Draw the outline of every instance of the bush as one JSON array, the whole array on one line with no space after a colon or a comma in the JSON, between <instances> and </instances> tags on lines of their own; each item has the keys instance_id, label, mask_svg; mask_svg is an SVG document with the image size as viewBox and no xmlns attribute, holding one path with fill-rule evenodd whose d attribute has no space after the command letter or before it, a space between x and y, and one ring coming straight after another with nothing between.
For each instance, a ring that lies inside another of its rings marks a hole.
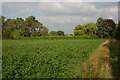
<instances>
[{"instance_id":1,"label":"bush","mask_svg":"<svg viewBox=\"0 0 120 80\"><path fill-rule=\"evenodd\" d=\"M2 39L9 39L10 37L10 35L11 31L7 30L2 30Z\"/></svg>"},{"instance_id":2,"label":"bush","mask_svg":"<svg viewBox=\"0 0 120 80\"><path fill-rule=\"evenodd\" d=\"M81 35L80 38L85 39L91 39L93 38L85 34L83 35Z\"/></svg>"},{"instance_id":3,"label":"bush","mask_svg":"<svg viewBox=\"0 0 120 80\"><path fill-rule=\"evenodd\" d=\"M109 47L111 59L111 62L112 66L111 67L113 68L113 72L115 77L120 77L120 72L119 74L120 70L120 40L114 40L116 39L112 40L111 41Z\"/></svg>"},{"instance_id":4,"label":"bush","mask_svg":"<svg viewBox=\"0 0 120 80\"><path fill-rule=\"evenodd\" d=\"M13 31L11 34L11 38L15 40L16 40L20 39L20 31Z\"/></svg>"},{"instance_id":5,"label":"bush","mask_svg":"<svg viewBox=\"0 0 120 80\"><path fill-rule=\"evenodd\" d=\"M64 35L64 32L62 31L57 31L57 35L62 36Z\"/></svg>"},{"instance_id":6,"label":"bush","mask_svg":"<svg viewBox=\"0 0 120 80\"><path fill-rule=\"evenodd\" d=\"M76 36L80 36L84 34L84 31L80 30L74 30L74 35Z\"/></svg>"}]
</instances>

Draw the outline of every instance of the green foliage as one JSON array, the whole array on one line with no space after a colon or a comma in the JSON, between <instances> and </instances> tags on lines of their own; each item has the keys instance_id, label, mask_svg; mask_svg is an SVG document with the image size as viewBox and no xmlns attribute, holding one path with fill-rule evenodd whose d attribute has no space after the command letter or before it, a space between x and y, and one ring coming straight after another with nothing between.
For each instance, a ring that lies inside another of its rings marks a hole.
<instances>
[{"instance_id":1,"label":"green foliage","mask_svg":"<svg viewBox=\"0 0 120 80\"><path fill-rule=\"evenodd\" d=\"M11 33L11 38L15 40L21 39L20 38L20 31L14 31L12 32Z\"/></svg>"},{"instance_id":2,"label":"green foliage","mask_svg":"<svg viewBox=\"0 0 120 80\"><path fill-rule=\"evenodd\" d=\"M80 30L75 30L74 33L75 36L80 36L84 34L84 31Z\"/></svg>"},{"instance_id":3,"label":"green foliage","mask_svg":"<svg viewBox=\"0 0 120 80\"><path fill-rule=\"evenodd\" d=\"M113 70L113 76L116 77L120 77L120 72L119 74L120 70L120 41L117 37L118 40L114 40L116 39L110 41L109 48L111 59L110 61L112 65L111 66Z\"/></svg>"},{"instance_id":4,"label":"green foliage","mask_svg":"<svg viewBox=\"0 0 120 80\"><path fill-rule=\"evenodd\" d=\"M85 29L84 27L84 33L90 36L95 36L96 34L96 24L92 23L87 23L89 24L84 24Z\"/></svg>"},{"instance_id":5,"label":"green foliage","mask_svg":"<svg viewBox=\"0 0 120 80\"><path fill-rule=\"evenodd\" d=\"M38 26L44 25L37 20L36 19L34 16L29 16L29 17L25 19L25 25L30 27L31 28L40 27Z\"/></svg>"},{"instance_id":6,"label":"green foliage","mask_svg":"<svg viewBox=\"0 0 120 80\"><path fill-rule=\"evenodd\" d=\"M12 37L16 35L14 34L18 34L13 32L20 31L21 29L21 28L23 25L24 20L22 18L18 18L16 19L6 19L8 20L4 21L4 24L2 26L2 38L5 39L9 39L14 38ZM12 34L13 34L13 35L12 36Z\"/></svg>"},{"instance_id":7,"label":"green foliage","mask_svg":"<svg viewBox=\"0 0 120 80\"><path fill-rule=\"evenodd\" d=\"M3 26L5 21L5 17L4 16L0 16L0 26Z\"/></svg>"},{"instance_id":8,"label":"green foliage","mask_svg":"<svg viewBox=\"0 0 120 80\"><path fill-rule=\"evenodd\" d=\"M108 19L98 18L97 23L96 21L97 30L97 34L99 38L106 38L107 37L108 38L113 36L113 32L116 26L116 25L112 19Z\"/></svg>"},{"instance_id":9,"label":"green foliage","mask_svg":"<svg viewBox=\"0 0 120 80\"><path fill-rule=\"evenodd\" d=\"M42 27L40 31L40 34L38 35L43 36L48 36L48 29L46 27Z\"/></svg>"},{"instance_id":10,"label":"green foliage","mask_svg":"<svg viewBox=\"0 0 120 80\"><path fill-rule=\"evenodd\" d=\"M32 40L48 40L46 39L53 40L72 40L85 39L95 39L93 38L92 37L85 34L81 36L39 36L25 37L21 37L22 40L29 40L27 39Z\"/></svg>"},{"instance_id":11,"label":"green foliage","mask_svg":"<svg viewBox=\"0 0 120 80\"><path fill-rule=\"evenodd\" d=\"M0 17L3 22L1 25L2 25L2 35L3 39L8 39L12 38L13 39L18 39L16 37L18 36L19 39L19 36L29 37L32 36L47 36L48 34L48 29L44 26L43 25L42 23L41 23L37 20L36 19L34 16L29 16L29 17L25 19L25 22L24 19L20 18L12 19L7 19L6 21L4 17ZM19 32L20 30L20 34L15 32Z\"/></svg>"},{"instance_id":12,"label":"green foliage","mask_svg":"<svg viewBox=\"0 0 120 80\"><path fill-rule=\"evenodd\" d=\"M37 35L37 34L33 29L31 32L31 37L36 37Z\"/></svg>"},{"instance_id":13,"label":"green foliage","mask_svg":"<svg viewBox=\"0 0 120 80\"><path fill-rule=\"evenodd\" d=\"M114 33L113 37L118 40L120 40L120 22L119 22L117 27Z\"/></svg>"},{"instance_id":14,"label":"green foliage","mask_svg":"<svg viewBox=\"0 0 120 80\"><path fill-rule=\"evenodd\" d=\"M49 31L49 36L56 36L57 34L57 32L55 31L51 31L50 33Z\"/></svg>"},{"instance_id":15,"label":"green foliage","mask_svg":"<svg viewBox=\"0 0 120 80\"><path fill-rule=\"evenodd\" d=\"M79 25L75 27L74 31L74 35L77 36L83 35L84 33L82 29L82 27L83 26Z\"/></svg>"},{"instance_id":16,"label":"green foliage","mask_svg":"<svg viewBox=\"0 0 120 80\"><path fill-rule=\"evenodd\" d=\"M64 36L64 32L60 30L56 31L53 31L49 32L49 36Z\"/></svg>"},{"instance_id":17,"label":"green foliage","mask_svg":"<svg viewBox=\"0 0 120 80\"><path fill-rule=\"evenodd\" d=\"M76 36L80 36L85 34L91 36L91 37L95 37L96 33L96 24L92 23L86 23L88 24L79 25L75 27L74 32L75 37Z\"/></svg>"},{"instance_id":18,"label":"green foliage","mask_svg":"<svg viewBox=\"0 0 120 80\"><path fill-rule=\"evenodd\" d=\"M37 20L36 19L34 16L28 16L30 17L26 18L24 23L25 25L25 27L21 28L25 31L24 32L23 36L28 37L33 36L37 36L39 35L42 36L40 35L47 32L42 31L43 30L45 30L43 29L47 27L44 27L42 23L41 23ZM41 29L41 33L40 30L40 28ZM37 29L39 30L36 30Z\"/></svg>"},{"instance_id":19,"label":"green foliage","mask_svg":"<svg viewBox=\"0 0 120 80\"><path fill-rule=\"evenodd\" d=\"M93 38L85 34L83 35L81 35L80 38L83 39L91 39Z\"/></svg>"},{"instance_id":20,"label":"green foliage","mask_svg":"<svg viewBox=\"0 0 120 80\"><path fill-rule=\"evenodd\" d=\"M97 27L97 33L98 37L103 38L107 36L108 36L107 27L106 29L105 23L103 19L104 18L98 18L96 25Z\"/></svg>"},{"instance_id":21,"label":"green foliage","mask_svg":"<svg viewBox=\"0 0 120 80\"><path fill-rule=\"evenodd\" d=\"M7 30L2 30L2 39L9 39L10 37L11 31L6 29Z\"/></svg>"},{"instance_id":22,"label":"green foliage","mask_svg":"<svg viewBox=\"0 0 120 80\"><path fill-rule=\"evenodd\" d=\"M3 48L2 61L2 78L76 78L81 77L81 74L75 72L79 70L78 69L77 67L81 67L84 61L88 59L91 54L91 52L95 50L99 45L99 44L103 42L103 40L89 40L81 39L83 40L76 39L78 40L73 39L67 40L48 40L50 39L42 40L32 40L28 39L26 40L3 40Z\"/></svg>"},{"instance_id":23,"label":"green foliage","mask_svg":"<svg viewBox=\"0 0 120 80\"><path fill-rule=\"evenodd\" d=\"M64 32L59 30L58 32L57 30L57 35L62 36L64 35Z\"/></svg>"}]
</instances>

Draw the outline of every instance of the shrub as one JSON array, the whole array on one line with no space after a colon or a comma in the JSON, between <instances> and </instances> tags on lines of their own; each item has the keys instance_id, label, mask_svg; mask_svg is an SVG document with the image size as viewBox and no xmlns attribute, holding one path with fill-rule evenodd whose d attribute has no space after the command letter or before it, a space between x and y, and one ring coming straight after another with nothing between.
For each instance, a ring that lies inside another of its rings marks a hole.
<instances>
[{"instance_id":1,"label":"shrub","mask_svg":"<svg viewBox=\"0 0 120 80\"><path fill-rule=\"evenodd\" d=\"M11 31L9 30L2 30L2 39L9 39L10 37L10 35Z\"/></svg>"},{"instance_id":2,"label":"shrub","mask_svg":"<svg viewBox=\"0 0 120 80\"><path fill-rule=\"evenodd\" d=\"M20 31L13 31L11 34L11 38L15 40L16 40L20 39Z\"/></svg>"},{"instance_id":3,"label":"shrub","mask_svg":"<svg viewBox=\"0 0 120 80\"><path fill-rule=\"evenodd\" d=\"M116 39L112 40L111 41L109 47L110 52L111 54L110 53L111 58L111 62L112 66L110 66L114 69L113 72L114 76L116 77L120 77L120 72L119 74L120 70L120 40L114 40Z\"/></svg>"},{"instance_id":4,"label":"shrub","mask_svg":"<svg viewBox=\"0 0 120 80\"><path fill-rule=\"evenodd\" d=\"M89 39L93 38L85 34L83 35L81 35L80 38L85 39Z\"/></svg>"}]
</instances>

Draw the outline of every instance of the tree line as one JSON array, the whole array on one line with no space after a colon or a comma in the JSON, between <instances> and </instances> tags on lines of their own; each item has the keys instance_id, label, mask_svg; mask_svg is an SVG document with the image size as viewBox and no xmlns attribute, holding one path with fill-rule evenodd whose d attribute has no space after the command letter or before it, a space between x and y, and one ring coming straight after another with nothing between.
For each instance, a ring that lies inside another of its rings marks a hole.
<instances>
[{"instance_id":1,"label":"tree line","mask_svg":"<svg viewBox=\"0 0 120 80\"><path fill-rule=\"evenodd\" d=\"M85 34L93 38L111 38L120 39L120 21L117 25L112 19L108 19L98 18L96 22L97 23L89 23L81 25L77 25L74 30L74 35L76 36L80 36Z\"/></svg>"},{"instance_id":2,"label":"tree line","mask_svg":"<svg viewBox=\"0 0 120 80\"><path fill-rule=\"evenodd\" d=\"M0 16L0 19L2 23L1 22L2 30L2 38L5 39L20 39L21 35L22 37L43 36L65 36L64 31L59 30L57 31L52 31L50 33L47 27L42 24L44 23L39 22L36 18L35 16L30 16L24 19L20 18L12 19L7 19L3 16ZM93 38L109 38L113 37L116 38L120 38L119 36L120 30L120 21L118 24L114 24L116 23L111 19L108 19L98 18L96 22L97 23L90 23L82 24L82 25L80 24L76 26L75 27L73 31L74 36L81 36L85 35L89 36Z\"/></svg>"},{"instance_id":3,"label":"tree line","mask_svg":"<svg viewBox=\"0 0 120 80\"><path fill-rule=\"evenodd\" d=\"M12 19L7 19L3 16L0 16L0 17L2 21L2 25L1 23L2 27L2 38L5 39L20 39L21 36L25 37L38 36L47 36L49 35L48 30L48 28L42 24L42 23L35 19L37 18L34 16L30 16L24 20L25 19L20 18ZM59 30L60 31L55 32L55 31L50 32L50 35L64 35L64 32Z\"/></svg>"}]
</instances>

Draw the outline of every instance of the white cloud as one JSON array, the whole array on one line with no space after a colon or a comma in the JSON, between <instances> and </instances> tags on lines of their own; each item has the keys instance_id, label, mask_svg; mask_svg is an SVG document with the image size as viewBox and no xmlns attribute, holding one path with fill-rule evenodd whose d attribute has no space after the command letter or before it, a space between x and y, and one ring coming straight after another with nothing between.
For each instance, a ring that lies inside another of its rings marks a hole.
<instances>
[{"instance_id":1,"label":"white cloud","mask_svg":"<svg viewBox=\"0 0 120 80\"><path fill-rule=\"evenodd\" d=\"M87 3L48 3L42 4L44 3L39 3L39 6L43 6L39 8L44 15L51 16L66 16L73 17L71 16L75 17L73 16L89 17L94 18L102 16L100 17L110 18L107 16L111 16L110 15L114 17L112 18L117 18L118 8L116 4L116 7L110 7L98 9L95 7L95 5Z\"/></svg>"},{"instance_id":2,"label":"white cloud","mask_svg":"<svg viewBox=\"0 0 120 80\"><path fill-rule=\"evenodd\" d=\"M118 20L118 7L116 6L117 7L104 8L98 11L99 12L99 16L103 16L105 18L109 18L115 20L116 23Z\"/></svg>"},{"instance_id":3,"label":"white cloud","mask_svg":"<svg viewBox=\"0 0 120 80\"><path fill-rule=\"evenodd\" d=\"M78 2L79 3L75 2L74 3L68 2L69 3L64 2L66 3L63 2L61 3L38 3L40 4L38 5L42 7L37 7L41 10L41 12L44 14L53 16L52 15L56 16L59 15L59 16L62 15L83 15L81 16L85 15L84 16L90 15L95 13L96 9L95 6L88 3L84 3ZM88 13L89 11L89 14Z\"/></svg>"}]
</instances>

